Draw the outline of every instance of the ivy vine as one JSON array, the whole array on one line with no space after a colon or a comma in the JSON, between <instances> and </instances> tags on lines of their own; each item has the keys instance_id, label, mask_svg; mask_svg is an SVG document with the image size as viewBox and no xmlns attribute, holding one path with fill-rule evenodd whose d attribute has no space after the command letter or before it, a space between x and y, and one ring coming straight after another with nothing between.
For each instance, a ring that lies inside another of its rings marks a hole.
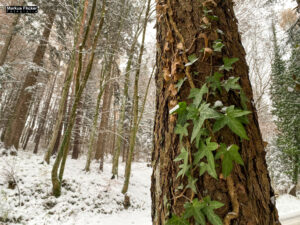
<instances>
[{"instance_id":1,"label":"ivy vine","mask_svg":"<svg viewBox=\"0 0 300 225\"><path fill-rule=\"evenodd\" d=\"M180 196L184 196L187 190L191 191L192 195L188 202L184 205L184 212L180 215L173 215L170 219L166 221L166 225L188 225L192 223L198 225L205 225L207 220L214 225L223 225L221 218L213 211L225 205L223 203L211 200L210 196L199 198L195 198L195 194L199 192L196 185L199 177L206 173L216 179L221 178L228 179L235 163L243 166L244 163L239 152L239 147L235 144L227 145L224 143L218 143L215 137L215 133L227 126L230 130L242 139L249 140L244 126L248 123L247 115L252 112L246 110L246 98L239 83L239 77L230 77L224 80L224 73L233 70L233 65L240 59L234 58L223 57L223 65L220 65L218 71L211 74L201 88L191 88L188 98L190 103L183 101L178 103L174 108L170 110L170 114L175 114L177 117L175 132L179 137L180 154L173 160L180 163L177 179L186 178L187 182L182 182L178 188L181 192ZM218 95L234 91L240 94L243 110L234 105L224 106L221 100L216 100L213 105L207 101L211 97L216 99ZM212 52L221 52L224 45L221 39L213 41ZM213 21L219 20L217 16L212 15L212 11L204 7L204 15L206 19ZM199 60L195 53L188 57L189 62L184 65L189 67ZM222 173L217 175L216 166L216 160L221 160L221 165ZM177 85L178 93L187 78L178 81ZM207 53L208 46L205 46L202 52ZM206 21L205 28L211 27ZM197 72L192 73L197 75Z\"/></svg>"}]
</instances>

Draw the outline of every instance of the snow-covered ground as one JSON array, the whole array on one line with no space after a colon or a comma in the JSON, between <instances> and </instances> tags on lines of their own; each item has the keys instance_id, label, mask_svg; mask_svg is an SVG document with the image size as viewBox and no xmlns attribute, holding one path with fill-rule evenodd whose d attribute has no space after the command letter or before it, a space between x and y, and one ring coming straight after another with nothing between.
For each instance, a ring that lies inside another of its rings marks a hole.
<instances>
[{"instance_id":1,"label":"snow-covered ground","mask_svg":"<svg viewBox=\"0 0 300 225\"><path fill-rule=\"evenodd\" d=\"M300 223L300 199L297 198L287 194L285 195L279 196L279 198L277 200L276 204L279 214L280 219L283 220L297 216L299 217L299 225Z\"/></svg>"},{"instance_id":2,"label":"snow-covered ground","mask_svg":"<svg viewBox=\"0 0 300 225\"><path fill-rule=\"evenodd\" d=\"M111 163L104 164L104 172L100 174L98 168L99 164L93 162L91 166L91 172L87 173L83 171L85 164L85 158L81 158L77 160L68 159L64 177L65 181L62 190L62 194L60 198L51 197L51 181L50 177L52 166L41 163L44 156L19 151L17 156L6 156L0 157L0 225L5 224L50 225L56 225L60 224L69 225L83 225L87 224L100 225L151 225L151 213L150 184L151 168L147 167L145 163L133 163L132 168L132 174L128 194L132 205L126 211L123 205L124 197L121 193L121 189L123 184L123 180L124 163L119 168L121 175L118 179L111 180ZM7 170L13 172L18 184L20 191L20 201L17 187L13 190L7 189Z\"/></svg>"},{"instance_id":3,"label":"snow-covered ground","mask_svg":"<svg viewBox=\"0 0 300 225\"><path fill-rule=\"evenodd\" d=\"M83 225L87 224L96 225L151 225L151 211L150 184L151 168L147 167L146 163L133 163L131 180L128 195L130 196L131 206L126 210L123 205L124 198L121 192L123 181L123 175L117 179L111 180L111 163L105 164L103 173L98 173L98 164L94 161L91 166L91 172L87 173L83 171L85 163L85 158L83 157L78 160L68 159L66 167L61 198L56 198L51 195L51 185L50 174L52 166L42 163L43 156L19 151L17 156L4 156L0 157L0 224L53 225ZM277 206L281 220L298 215L300 216L300 199L287 195L282 195L277 200ZM12 172L17 182L18 186L13 190L7 188L7 174ZM120 172L124 171L124 163L120 167ZM20 200L19 198L18 187L20 190Z\"/></svg>"}]
</instances>

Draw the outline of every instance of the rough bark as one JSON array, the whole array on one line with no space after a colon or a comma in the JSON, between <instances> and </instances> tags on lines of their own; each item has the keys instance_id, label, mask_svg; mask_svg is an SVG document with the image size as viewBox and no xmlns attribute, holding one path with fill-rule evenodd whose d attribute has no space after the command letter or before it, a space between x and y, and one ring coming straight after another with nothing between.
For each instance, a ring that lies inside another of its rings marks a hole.
<instances>
[{"instance_id":1,"label":"rough bark","mask_svg":"<svg viewBox=\"0 0 300 225\"><path fill-rule=\"evenodd\" d=\"M27 130L24 130L27 132L23 132L24 134L23 150L25 150L26 149L30 138L33 133L33 130L35 126L36 122L36 120L39 108L41 101L41 96L43 95L38 95L40 96L37 96L35 100L36 100L36 104L30 107L33 107L32 112L32 118L30 122Z\"/></svg>"},{"instance_id":2,"label":"rough bark","mask_svg":"<svg viewBox=\"0 0 300 225\"><path fill-rule=\"evenodd\" d=\"M19 87L15 89L11 90L11 92L7 93L5 97L5 99L3 103L3 108L1 108L0 117L1 115L0 124L0 128L2 128L1 140L2 142L4 141L5 133L9 120L10 115L13 113L13 109L16 101L20 91Z\"/></svg>"},{"instance_id":3,"label":"rough bark","mask_svg":"<svg viewBox=\"0 0 300 225\"><path fill-rule=\"evenodd\" d=\"M72 159L78 159L80 151L81 139L81 132L80 132L82 120L82 110L83 104L80 100L76 115L75 125L74 130L74 139L73 144Z\"/></svg>"},{"instance_id":4,"label":"rough bark","mask_svg":"<svg viewBox=\"0 0 300 225\"><path fill-rule=\"evenodd\" d=\"M34 140L35 144L34 150L34 154L37 154L38 150L38 148L40 141L42 134L43 136L43 131L45 127L46 118L48 113L49 108L52 96L55 84L57 76L56 74L55 77L51 86L48 94L47 97L46 101L45 101L43 109L41 113L35 138Z\"/></svg>"},{"instance_id":5,"label":"rough bark","mask_svg":"<svg viewBox=\"0 0 300 225\"><path fill-rule=\"evenodd\" d=\"M73 72L75 60L75 50L73 50L73 55L70 61L66 71L66 75L63 87L62 94L59 104L59 107L56 120L53 131L47 150L45 154L44 160L49 164L50 162L50 158L53 153L56 152L59 146L60 139L62 131L63 125L63 118L66 113L68 96L69 91L72 79Z\"/></svg>"},{"instance_id":6,"label":"rough bark","mask_svg":"<svg viewBox=\"0 0 300 225\"><path fill-rule=\"evenodd\" d=\"M21 14L18 14L13 17L15 17L11 25L7 36L6 37L5 42L4 40L4 45L1 51L0 58L0 66L2 66L4 64L7 57L8 52L11 45L12 40L14 35L15 35L16 31L16 27L20 18ZM23 6L24 4L24 0L22 4Z\"/></svg>"},{"instance_id":7,"label":"rough bark","mask_svg":"<svg viewBox=\"0 0 300 225\"><path fill-rule=\"evenodd\" d=\"M104 91L102 108L101 121L99 127L99 132L98 136L96 153L95 157L98 161L100 158L100 170L103 171L104 157L105 151L106 153L107 141L108 133L107 133L109 121L111 101L113 92L112 91L112 85L110 81L106 86ZM108 66L107 73L111 74L112 58L111 56L111 58Z\"/></svg>"},{"instance_id":8,"label":"rough bark","mask_svg":"<svg viewBox=\"0 0 300 225\"><path fill-rule=\"evenodd\" d=\"M157 63L156 86L157 90L155 123L154 130L154 149L152 155L152 163L153 169L151 190L152 204L152 218L155 225L165 224L166 220L173 214L181 215L184 210L183 206L186 201L184 197L178 197L178 187L181 183L176 177L179 170L179 164L173 161L180 153L178 136L174 133L175 121L168 113L172 107L170 102L174 100L186 101L191 88L188 81L184 83L179 93L171 93L176 82L173 77L164 77L164 69L176 68L176 74L181 71L184 75L188 68L183 65L188 62L184 55L195 54L201 58L191 66L191 71L200 73L196 76L192 76L192 81L198 89L205 82L205 78L213 72L218 71L218 67L223 64L222 57L239 58L233 70L225 73L225 78L232 76L240 76L240 83L248 99L247 108L253 112L248 118L250 123L246 128L250 141L242 141L235 135L225 128L217 133L216 139L221 142L236 143L240 148L240 152L244 161L245 167L235 165L231 175L233 182L233 188L239 204L239 212L237 218L232 220L230 224L249 225L268 225L279 224L277 211L274 202L274 194L272 190L265 160L265 153L255 108L251 103L253 99L248 73L248 68L245 58L245 53L238 30L237 21L233 9L233 4L231 0L197 1L162 0L157 2ZM233 211L233 206L229 189L225 179L216 180L207 175L198 177L196 185L198 190L196 196L200 198L203 194L208 195L214 200L222 202L224 206L215 212L223 219L228 213ZM206 45L203 34L207 35L209 48L218 37L223 40L224 47L221 53L216 54L209 60L202 60L203 56L202 50ZM217 34L210 29L203 29L203 3L207 5L219 19L212 26L223 31ZM241 100L239 95L234 92L220 96L224 105L236 105L241 107Z\"/></svg>"},{"instance_id":9,"label":"rough bark","mask_svg":"<svg viewBox=\"0 0 300 225\"><path fill-rule=\"evenodd\" d=\"M100 107L100 103L102 96L104 92L105 86L107 84L102 85L104 81L105 67L105 65L102 69L100 81L99 93L97 97L97 100L95 112L93 121L93 125L90 136L88 153L87 154L87 159L85 169L86 172L90 171L90 165L92 157L94 147L95 139L95 135L97 127L99 113Z\"/></svg>"},{"instance_id":10,"label":"rough bark","mask_svg":"<svg viewBox=\"0 0 300 225\"><path fill-rule=\"evenodd\" d=\"M32 71L27 74L15 107L14 113L10 119L5 135L4 140L4 144L6 148L13 146L18 150L19 142L20 138L26 122L26 117L33 94L33 92L26 89L35 85L37 81L38 71ZM42 66L44 57L46 50L47 44L55 18L55 12L51 10L48 14L48 19L44 28L42 38L35 53L33 60L33 63L38 66Z\"/></svg>"}]
</instances>

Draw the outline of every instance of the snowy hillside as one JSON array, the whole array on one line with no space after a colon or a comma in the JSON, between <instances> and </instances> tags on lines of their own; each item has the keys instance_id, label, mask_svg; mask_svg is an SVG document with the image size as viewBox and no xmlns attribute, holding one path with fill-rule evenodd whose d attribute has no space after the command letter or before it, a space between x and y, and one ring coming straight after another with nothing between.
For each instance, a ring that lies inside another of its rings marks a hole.
<instances>
[{"instance_id":1,"label":"snowy hillside","mask_svg":"<svg viewBox=\"0 0 300 225\"><path fill-rule=\"evenodd\" d=\"M80 224L117 225L126 224L146 225L151 224L150 195L150 184L151 168L147 167L145 163L133 163L132 168L133 170L128 194L132 205L125 211L123 204L124 200L121 190L123 183L123 175L117 179L111 180L111 164L105 164L104 173L99 174L98 169L99 165L93 162L90 173L84 172L85 158L78 160L69 160L67 164L62 193L62 197L58 198L51 196L51 181L50 176L52 167L46 164L42 164L42 155L36 155L19 151L17 156L5 156L0 158L0 224L18 224L35 225ZM17 185L14 190L8 189L8 182L7 175L13 173L14 177L17 181ZM122 164L119 171L123 171L124 164ZM18 187L20 190L20 198L19 200Z\"/></svg>"},{"instance_id":2,"label":"snowy hillside","mask_svg":"<svg viewBox=\"0 0 300 225\"><path fill-rule=\"evenodd\" d=\"M131 182L128 194L130 196L131 206L126 210L123 205L124 200L121 191L123 180L123 175L114 180L110 180L111 172L110 174L111 164L109 163L105 164L104 173L99 174L98 169L98 164L94 161L92 165L90 173L84 172L85 158L81 158L78 160L69 160L66 169L66 171L61 198L56 198L51 195L51 183L50 176L52 166L42 163L43 155L34 155L30 153L19 151L17 156L4 156L0 158L0 225L4 224L49 225L83 225L87 224L108 225L151 225L151 209L150 184L151 168L147 167L146 163L133 163ZM277 206L279 212L280 218L285 219L295 215L300 215L300 200L288 195L278 197ZM17 185L14 190L8 189L8 175L13 175L17 182ZM123 172L124 163L119 170ZM20 195L19 197L18 188L20 189Z\"/></svg>"}]
</instances>

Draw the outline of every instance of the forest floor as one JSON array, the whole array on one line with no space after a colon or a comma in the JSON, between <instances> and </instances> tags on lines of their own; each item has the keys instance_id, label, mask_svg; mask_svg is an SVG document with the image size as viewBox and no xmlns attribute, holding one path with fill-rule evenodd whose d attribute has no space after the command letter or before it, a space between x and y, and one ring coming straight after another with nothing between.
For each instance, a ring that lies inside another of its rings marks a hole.
<instances>
[{"instance_id":1,"label":"forest floor","mask_svg":"<svg viewBox=\"0 0 300 225\"><path fill-rule=\"evenodd\" d=\"M99 164L93 161L91 167L91 172L87 173L83 171L85 164L85 156L77 160L68 159L65 172L61 198L56 198L51 195L51 181L50 177L52 166L43 163L43 155L37 155L19 150L17 156L5 155L1 155L3 151L0 148L0 225L5 224L48 225L83 225L87 224L96 225L151 225L151 209L150 184L151 168L147 167L147 163L139 162L132 163L132 174L128 194L131 201L131 205L128 209L124 209L123 202L124 198L121 190L124 178L123 176L124 164L122 163L119 169L121 176L117 179L111 180L111 163L104 164L104 172L100 174L98 168ZM288 218L300 214L300 200L291 196L285 195L277 198L277 206L281 218ZM9 176L12 176L17 182L17 186L13 189L8 189L8 184Z\"/></svg>"}]
</instances>

